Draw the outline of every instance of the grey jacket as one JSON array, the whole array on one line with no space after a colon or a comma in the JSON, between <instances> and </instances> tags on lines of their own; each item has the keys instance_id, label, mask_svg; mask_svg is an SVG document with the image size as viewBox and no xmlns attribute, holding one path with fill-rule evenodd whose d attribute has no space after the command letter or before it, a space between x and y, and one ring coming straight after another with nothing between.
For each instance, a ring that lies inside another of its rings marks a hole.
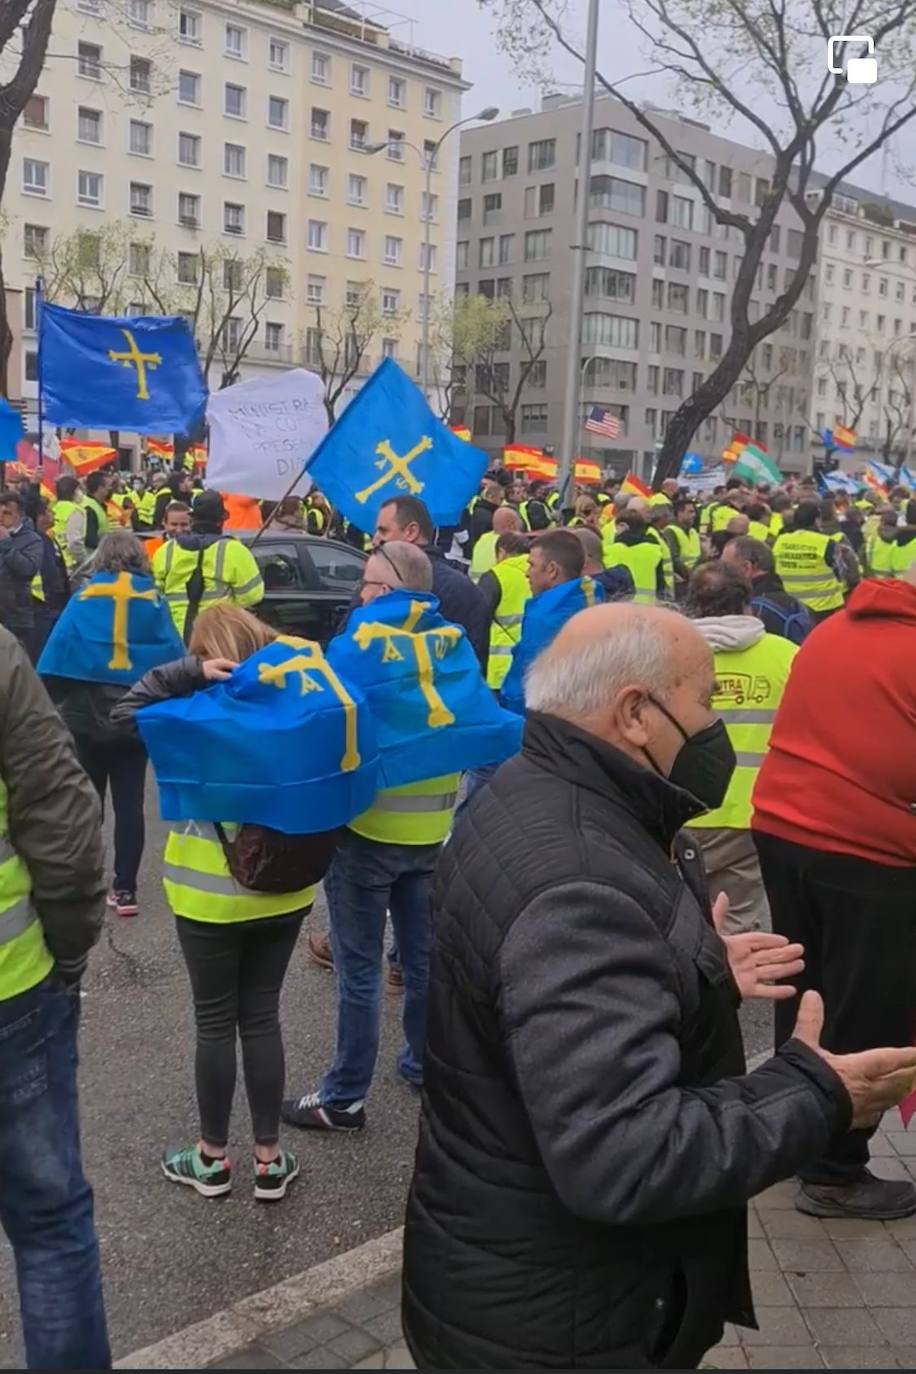
<instances>
[{"instance_id":1,"label":"grey jacket","mask_svg":"<svg viewBox=\"0 0 916 1374\"><path fill-rule=\"evenodd\" d=\"M31 629L34 624L34 610L31 592L32 579L41 572L44 559L44 546L30 519L24 518L19 529L0 541L0 624L16 633Z\"/></svg>"},{"instance_id":2,"label":"grey jacket","mask_svg":"<svg viewBox=\"0 0 916 1374\"><path fill-rule=\"evenodd\" d=\"M59 973L68 981L78 979L100 934L105 908L105 895L100 804L95 790L75 757L72 740L21 646L8 631L0 629L0 775L8 792L9 840L30 871L33 902Z\"/></svg>"}]
</instances>

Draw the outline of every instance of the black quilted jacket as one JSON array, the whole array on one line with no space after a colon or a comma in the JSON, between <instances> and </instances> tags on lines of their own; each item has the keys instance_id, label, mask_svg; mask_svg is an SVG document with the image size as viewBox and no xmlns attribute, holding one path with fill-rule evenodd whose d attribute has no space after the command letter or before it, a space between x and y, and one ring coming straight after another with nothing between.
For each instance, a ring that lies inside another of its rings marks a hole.
<instances>
[{"instance_id":1,"label":"black quilted jacket","mask_svg":"<svg viewBox=\"0 0 916 1374\"><path fill-rule=\"evenodd\" d=\"M689 796L594 738L550 716L528 717L523 750L475 798L442 854L438 874L421 1133L406 1222L403 1314L408 1341L420 1368L690 1368L720 1336L724 1319L753 1325L746 1257L746 1201L821 1152L835 1131L849 1127L849 1100L839 1080L818 1055L792 1040L760 1070L746 1075L737 1016L738 994L712 925L694 848L686 841L675 855L671 846L692 805Z\"/></svg>"}]
</instances>

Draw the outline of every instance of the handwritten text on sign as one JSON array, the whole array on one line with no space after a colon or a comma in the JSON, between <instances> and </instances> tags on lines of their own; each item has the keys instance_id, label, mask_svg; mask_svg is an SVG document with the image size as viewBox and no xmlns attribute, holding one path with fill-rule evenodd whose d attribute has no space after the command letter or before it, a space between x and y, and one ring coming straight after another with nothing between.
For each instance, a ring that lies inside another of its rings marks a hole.
<instances>
[{"instance_id":1,"label":"handwritten text on sign","mask_svg":"<svg viewBox=\"0 0 916 1374\"><path fill-rule=\"evenodd\" d=\"M211 395L206 413L210 429L207 481L209 486L262 499L278 500L284 495L328 428L321 379L315 374L300 368L272 377L244 382ZM310 484L306 477L296 487L296 494L304 494Z\"/></svg>"}]
</instances>

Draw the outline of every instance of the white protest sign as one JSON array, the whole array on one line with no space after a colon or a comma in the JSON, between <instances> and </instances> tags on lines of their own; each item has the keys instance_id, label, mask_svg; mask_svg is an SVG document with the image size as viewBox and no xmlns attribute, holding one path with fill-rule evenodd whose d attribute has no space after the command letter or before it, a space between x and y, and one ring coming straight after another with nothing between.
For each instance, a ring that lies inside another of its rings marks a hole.
<instances>
[{"instance_id":1,"label":"white protest sign","mask_svg":"<svg viewBox=\"0 0 916 1374\"><path fill-rule=\"evenodd\" d=\"M210 395L206 415L210 429L207 468L207 486L260 499L278 500L283 497L328 429L321 378L306 369L295 369L272 377L251 379ZM312 482L304 476L294 489L298 496L306 493Z\"/></svg>"}]
</instances>

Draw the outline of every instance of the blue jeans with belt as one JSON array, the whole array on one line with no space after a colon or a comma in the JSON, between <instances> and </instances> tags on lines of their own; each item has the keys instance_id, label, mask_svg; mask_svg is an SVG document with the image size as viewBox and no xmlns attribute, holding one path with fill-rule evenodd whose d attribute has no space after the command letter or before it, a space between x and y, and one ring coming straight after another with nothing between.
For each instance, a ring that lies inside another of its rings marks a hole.
<instances>
[{"instance_id":1,"label":"blue jeans with belt","mask_svg":"<svg viewBox=\"0 0 916 1374\"><path fill-rule=\"evenodd\" d=\"M398 1071L405 1080L418 1086L422 1081L431 922L433 871L441 845L386 845L347 831L324 881L329 910L329 931L337 981L338 1017L335 1062L320 1084L321 1102L342 1107L364 1099L370 1086L380 1044L381 983L386 913L390 915L404 977L402 1020L405 1043L398 1060Z\"/></svg>"},{"instance_id":2,"label":"blue jeans with belt","mask_svg":"<svg viewBox=\"0 0 916 1374\"><path fill-rule=\"evenodd\" d=\"M110 1367L98 1245L93 1218L93 1197L81 1165L76 1076L79 996L52 976L25 993L0 1002L0 1222L14 1250L27 1363L30 1369L102 1369Z\"/></svg>"}]
</instances>

